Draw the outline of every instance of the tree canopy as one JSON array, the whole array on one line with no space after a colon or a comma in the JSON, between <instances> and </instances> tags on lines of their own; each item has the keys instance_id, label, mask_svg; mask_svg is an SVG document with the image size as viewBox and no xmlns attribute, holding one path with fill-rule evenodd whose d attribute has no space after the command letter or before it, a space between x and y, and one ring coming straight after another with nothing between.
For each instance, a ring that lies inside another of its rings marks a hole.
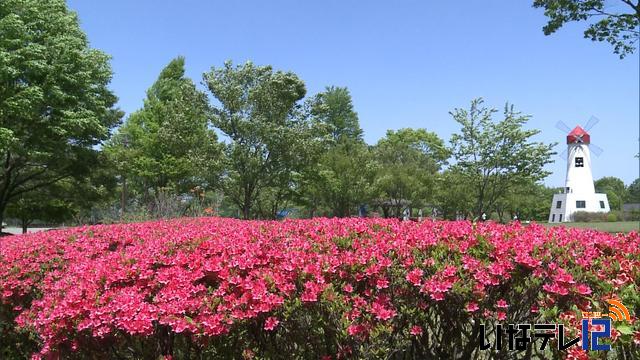
<instances>
[{"instance_id":1,"label":"tree canopy","mask_svg":"<svg viewBox=\"0 0 640 360\"><path fill-rule=\"evenodd\" d=\"M169 189L178 194L187 193L195 187L210 188L217 182L221 160L221 147L217 140L217 136L210 123L208 101L205 94L197 89L193 81L185 76L184 58L178 57L170 62L161 72L158 78L148 91L143 107L131 115L110 141L107 150L119 168L120 175L128 177L133 190L148 196L150 191L156 193L162 189Z\"/></svg>"},{"instance_id":2,"label":"tree canopy","mask_svg":"<svg viewBox=\"0 0 640 360\"><path fill-rule=\"evenodd\" d=\"M272 194L268 199L262 199L263 208L269 208L271 215L275 217L277 208L291 194L293 177L304 164L313 136L311 123L300 112L302 106L300 102L306 94L305 83L291 72L275 71L269 66L257 66L250 62L236 66L227 61L221 69L213 67L210 72L204 74L204 81L211 93L218 103L212 107L212 122L227 138L224 146L225 160L225 171L222 178L222 190L240 209L245 220L255 215L256 201L267 192ZM276 202L265 206L264 201Z\"/></svg>"},{"instance_id":3,"label":"tree canopy","mask_svg":"<svg viewBox=\"0 0 640 360\"><path fill-rule=\"evenodd\" d=\"M0 172L0 222L7 206L19 197L67 178L81 178L89 173L99 160L96 146L109 137L110 131L120 120L121 113L113 107L117 99L108 87L112 75L108 56L103 52L90 48L86 36L79 27L76 14L69 11L64 0L5 0L0 3L0 88L0 157L2 161Z\"/></svg>"},{"instance_id":4,"label":"tree canopy","mask_svg":"<svg viewBox=\"0 0 640 360\"><path fill-rule=\"evenodd\" d=\"M611 210L622 210L622 206L627 200L627 190L624 183L621 179L614 177L604 177L595 181L594 184L596 191L600 193L606 193L610 206Z\"/></svg>"},{"instance_id":5,"label":"tree canopy","mask_svg":"<svg viewBox=\"0 0 640 360\"><path fill-rule=\"evenodd\" d=\"M395 131L389 130L384 138L377 143L374 149L375 160L379 164L374 184L378 203L381 207L386 216L400 217L403 209L408 205L412 207L421 207L429 204L433 205L435 198L435 189L439 172L450 156L449 152L444 143L435 133L422 129L411 129L405 128Z\"/></svg>"},{"instance_id":6,"label":"tree canopy","mask_svg":"<svg viewBox=\"0 0 640 360\"><path fill-rule=\"evenodd\" d=\"M455 109L451 114L454 120L461 125L461 131L451 136L453 160L452 171L462 176L468 192L473 194L475 216L479 216L484 212L493 210L497 202L514 187L525 182L536 182L546 177L550 173L543 169L545 165L551 163L552 149L555 144L547 144L531 141L532 137L539 133L539 130L525 129L524 126L529 118L514 110L512 105L506 104L503 113L503 120L496 122L492 119L497 110L484 107L483 99L474 99L469 109Z\"/></svg>"},{"instance_id":7,"label":"tree canopy","mask_svg":"<svg viewBox=\"0 0 640 360\"><path fill-rule=\"evenodd\" d=\"M545 14L550 21L542 28L546 36L555 32L569 22L580 21L590 21L589 25L584 32L584 37L596 41L605 41L613 46L614 53L623 58L627 55L634 53L640 36L640 1L624 0L609 1L601 0L534 0L533 6L537 8L544 8Z\"/></svg>"}]
</instances>

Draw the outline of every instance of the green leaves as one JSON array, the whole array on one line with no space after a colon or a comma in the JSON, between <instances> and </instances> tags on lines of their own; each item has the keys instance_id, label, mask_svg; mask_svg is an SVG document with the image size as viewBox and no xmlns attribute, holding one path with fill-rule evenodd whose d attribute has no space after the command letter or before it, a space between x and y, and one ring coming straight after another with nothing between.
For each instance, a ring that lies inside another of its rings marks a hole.
<instances>
[{"instance_id":1,"label":"green leaves","mask_svg":"<svg viewBox=\"0 0 640 360\"><path fill-rule=\"evenodd\" d=\"M256 216L274 218L294 190L292 186L294 176L308 161L315 142L312 125L300 111L301 106L298 102L307 94L304 82L291 72L274 71L270 66L256 66L250 62L234 67L231 62L226 62L223 68L212 68L210 72L204 74L204 81L209 90L220 104L211 108L211 122L230 140L224 146L226 172L222 179L222 187L226 195L242 210L244 219Z\"/></svg>"},{"instance_id":2,"label":"green leaves","mask_svg":"<svg viewBox=\"0 0 640 360\"><path fill-rule=\"evenodd\" d=\"M538 142L531 142L530 138L538 134L540 130L528 130L523 127L529 118L514 111L513 106L506 105L503 113L504 120L495 123L492 118L498 110L484 107L482 98L472 101L470 109L456 109L450 114L461 126L461 132L451 136L452 152L455 163L451 168L452 172L459 175L466 188L473 196L475 204L474 213L479 217L483 212L493 210L495 204L511 189L519 184L538 181L550 174L543 167L551 161L552 149L555 144L546 144Z\"/></svg>"},{"instance_id":3,"label":"green leaves","mask_svg":"<svg viewBox=\"0 0 640 360\"><path fill-rule=\"evenodd\" d=\"M86 38L79 26L76 15L68 10L63 0L8 0L0 3L0 98L0 157L5 164L0 175L0 213L4 212L6 206L17 198L32 191L50 186L63 179L73 177L82 180L99 161L95 147L109 137L109 130L119 122L121 114L112 108L117 99L107 87L111 79L111 71L107 55L97 50L90 49Z\"/></svg>"},{"instance_id":4,"label":"green leaves","mask_svg":"<svg viewBox=\"0 0 640 360\"><path fill-rule=\"evenodd\" d=\"M569 22L595 19L584 32L584 37L596 41L606 41L612 45L615 53L621 58L634 53L640 34L638 27L640 23L640 4L634 4L629 0L622 0L616 3L620 6L615 6L603 0L535 0L532 5L537 8L545 8L544 14L549 18L548 22L543 28L544 35L549 35L557 31L565 24ZM618 11L621 7L625 9L630 13Z\"/></svg>"},{"instance_id":5,"label":"green leaves","mask_svg":"<svg viewBox=\"0 0 640 360\"><path fill-rule=\"evenodd\" d=\"M439 171L446 162L449 156L449 152L444 143L436 134L423 129L410 129L406 128L396 131L388 130L386 137L380 140L372 150L378 165L374 186L376 192L377 202L382 208L386 216L401 217L404 206L421 207L435 200L435 189Z\"/></svg>"},{"instance_id":6,"label":"green leaves","mask_svg":"<svg viewBox=\"0 0 640 360\"><path fill-rule=\"evenodd\" d=\"M627 196L627 190L622 180L618 178L614 177L604 177L595 181L594 184L596 192L602 193L606 193L610 204L610 209L615 210L622 209L622 204L626 202Z\"/></svg>"},{"instance_id":7,"label":"green leaves","mask_svg":"<svg viewBox=\"0 0 640 360\"><path fill-rule=\"evenodd\" d=\"M216 183L221 162L221 148L217 141L217 136L210 125L206 95L197 90L193 81L185 77L184 58L178 57L170 62L162 71L157 80L148 91L143 108L131 115L110 142L106 150L118 165L121 173L129 177L135 189L141 193L146 193L152 189L155 193L161 188L169 188L177 194L185 193L197 186L204 188L210 187Z\"/></svg>"}]
</instances>

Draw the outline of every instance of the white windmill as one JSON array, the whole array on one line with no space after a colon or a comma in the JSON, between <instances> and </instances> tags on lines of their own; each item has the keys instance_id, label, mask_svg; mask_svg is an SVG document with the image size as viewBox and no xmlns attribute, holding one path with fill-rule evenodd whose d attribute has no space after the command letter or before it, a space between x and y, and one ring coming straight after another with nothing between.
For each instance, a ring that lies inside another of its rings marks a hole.
<instances>
[{"instance_id":1,"label":"white windmill","mask_svg":"<svg viewBox=\"0 0 640 360\"><path fill-rule=\"evenodd\" d=\"M600 148L592 144L588 130L598 122L597 118L592 117L584 129L578 125L572 130L562 122L558 122L556 126L567 133L567 147L566 151L567 168L565 186L562 193L554 194L549 215L549 223L573 221L573 214L578 211L593 212L610 212L610 207L606 194L596 194L592 175L591 146L596 155L602 152Z\"/></svg>"}]
</instances>

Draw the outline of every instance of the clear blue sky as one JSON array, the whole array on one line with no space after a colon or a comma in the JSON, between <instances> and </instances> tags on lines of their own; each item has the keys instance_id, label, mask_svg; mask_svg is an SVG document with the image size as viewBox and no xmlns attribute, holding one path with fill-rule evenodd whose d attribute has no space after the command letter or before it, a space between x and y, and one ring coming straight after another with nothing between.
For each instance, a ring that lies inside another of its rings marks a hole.
<instances>
[{"instance_id":1,"label":"clear blue sky","mask_svg":"<svg viewBox=\"0 0 640 360\"><path fill-rule=\"evenodd\" d=\"M458 128L448 112L457 107L467 107L474 97L484 97L488 105L501 109L508 100L524 113L534 116L527 126L542 130L538 140L560 143L556 150L560 154L564 149L564 134L555 128L555 122L562 120L571 126L586 123L593 114L602 121L591 130L592 141L605 150L601 156L593 159L594 177L618 176L628 184L639 176L638 160L633 157L638 151L639 125L639 53L622 60L613 54L610 45L583 39L584 23L569 24L552 36L544 36L540 29L546 22L541 10L531 8L531 1L494 0L476 1L275 1L171 1L129 0L87 1L73 0L68 3L78 14L92 45L111 55L114 74L112 88L120 99L119 106L128 113L140 107L146 91L169 61L179 55L186 56L188 75L200 84L204 72L228 59L240 63L250 60L256 63L294 72L304 80L311 95L330 85L345 86L350 89L368 143L374 144L389 129L421 127L435 132L447 141ZM556 156L556 163L548 167L553 173L545 182L552 186L563 186L566 162Z\"/></svg>"}]
</instances>

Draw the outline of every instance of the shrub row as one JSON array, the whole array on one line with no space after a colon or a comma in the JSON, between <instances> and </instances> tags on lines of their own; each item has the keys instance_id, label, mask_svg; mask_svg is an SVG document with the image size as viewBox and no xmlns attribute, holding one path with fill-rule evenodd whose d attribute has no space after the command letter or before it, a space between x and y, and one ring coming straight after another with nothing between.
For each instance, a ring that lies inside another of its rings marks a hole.
<instances>
[{"instance_id":1,"label":"shrub row","mask_svg":"<svg viewBox=\"0 0 640 360\"><path fill-rule=\"evenodd\" d=\"M478 346L480 326L485 323L489 330L496 323L566 323L569 336L579 336L581 311L607 311L606 299L618 298L632 311L632 322L614 322L612 341L616 355L640 359L640 325L637 320L640 303L637 287L640 279L640 238L637 233L612 235L588 230L543 227L536 225L454 222L404 222L380 219L318 219L277 222L203 218L67 229L2 239L0 258L0 351L3 358L45 357L50 358L314 358L335 359L358 358L438 358L445 359L534 358L586 358L590 355L576 347L560 352L553 343L542 352L537 345L516 355L505 348L481 351Z\"/></svg>"}]
</instances>

